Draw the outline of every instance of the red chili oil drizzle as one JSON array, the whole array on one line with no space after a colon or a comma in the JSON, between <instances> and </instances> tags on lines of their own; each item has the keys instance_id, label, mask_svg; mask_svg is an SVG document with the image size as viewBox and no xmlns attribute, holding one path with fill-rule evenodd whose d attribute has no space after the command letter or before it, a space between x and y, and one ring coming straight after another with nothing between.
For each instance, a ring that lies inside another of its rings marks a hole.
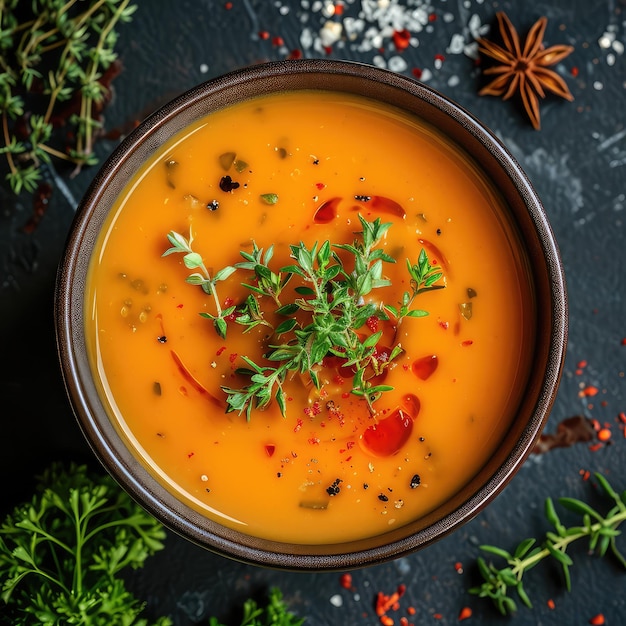
<instances>
[{"instance_id":1,"label":"red chili oil drizzle","mask_svg":"<svg viewBox=\"0 0 626 626\"><path fill-rule=\"evenodd\" d=\"M222 409L226 409L224 403L222 402L212 394L196 379L186 367L178 355L174 350L170 350L170 353L182 376L194 389L202 395L207 397L213 404Z\"/></svg>"}]
</instances>

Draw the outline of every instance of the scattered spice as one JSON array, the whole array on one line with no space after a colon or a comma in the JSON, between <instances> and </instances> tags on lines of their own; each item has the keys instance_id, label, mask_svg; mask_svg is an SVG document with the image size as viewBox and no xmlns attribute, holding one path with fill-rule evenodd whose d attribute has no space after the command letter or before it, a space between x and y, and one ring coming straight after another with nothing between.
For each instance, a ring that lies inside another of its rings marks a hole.
<instances>
[{"instance_id":1,"label":"scattered spice","mask_svg":"<svg viewBox=\"0 0 626 626\"><path fill-rule=\"evenodd\" d=\"M479 91L479 95L493 95L507 100L517 93L521 98L524 108L535 130L540 130L540 121L539 98L544 98L546 90L569 101L574 99L564 80L554 71L547 68L564 59L573 51L573 47L566 45L557 45L547 48L543 48L543 39L547 23L547 17L541 17L531 28L522 47L518 33L504 12L498 12L496 15L500 37L504 47L483 38L478 39L479 51L484 55L496 61L497 65L483 70L484 75L495 75L495 79Z\"/></svg>"},{"instance_id":2,"label":"scattered spice","mask_svg":"<svg viewBox=\"0 0 626 626\"><path fill-rule=\"evenodd\" d=\"M592 397L598 394L599 390L597 387L590 385L585 387L579 392L579 397Z\"/></svg>"},{"instance_id":3,"label":"scattered spice","mask_svg":"<svg viewBox=\"0 0 626 626\"><path fill-rule=\"evenodd\" d=\"M352 590L353 588L353 582L352 577L350 573L345 573L340 576L340 585L345 589Z\"/></svg>"},{"instance_id":4,"label":"scattered spice","mask_svg":"<svg viewBox=\"0 0 626 626\"><path fill-rule=\"evenodd\" d=\"M593 626L603 626L605 623L605 618L603 614L599 613L589 619L589 623Z\"/></svg>"},{"instance_id":5,"label":"scattered spice","mask_svg":"<svg viewBox=\"0 0 626 626\"><path fill-rule=\"evenodd\" d=\"M329 496L335 496L339 494L340 492L340 485L343 481L338 478L333 481L333 482L326 490Z\"/></svg>"},{"instance_id":6,"label":"scattered spice","mask_svg":"<svg viewBox=\"0 0 626 626\"><path fill-rule=\"evenodd\" d=\"M466 606L462 608L460 612L458 617L458 621L462 621L467 619L471 617L472 615L472 610L471 608Z\"/></svg>"},{"instance_id":7,"label":"scattered spice","mask_svg":"<svg viewBox=\"0 0 626 626\"><path fill-rule=\"evenodd\" d=\"M232 177L229 175L225 175L220 179L219 186L222 191L226 192L230 192L240 187L239 183L232 180Z\"/></svg>"}]
</instances>

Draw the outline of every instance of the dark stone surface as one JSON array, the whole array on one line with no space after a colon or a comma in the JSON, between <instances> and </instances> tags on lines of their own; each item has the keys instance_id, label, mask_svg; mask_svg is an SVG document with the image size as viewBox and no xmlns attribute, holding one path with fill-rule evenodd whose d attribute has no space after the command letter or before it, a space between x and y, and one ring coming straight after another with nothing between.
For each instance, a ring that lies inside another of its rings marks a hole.
<instances>
[{"instance_id":1,"label":"dark stone surface","mask_svg":"<svg viewBox=\"0 0 626 626\"><path fill-rule=\"evenodd\" d=\"M626 350L624 208L626 204L626 57L624 53L626 10L625 0L465 1L407 0L389 3L399 20L394 26L412 31L413 45L399 53L388 35L376 42L362 33L325 51L315 44L328 19L321 10L328 2L245 0L180 0L176 2L140 2L133 23L120 29L119 50L124 69L114 83L115 96L106 111L106 130L126 130L160 104L203 80L254 62L282 59L298 49L307 57L327 56L386 65L410 76L420 72L426 83L461 104L495 131L522 164L542 198L562 252L570 296L570 339L563 379L546 431L553 434L564 419L577 415L611 425L612 443L594 450L588 441L532 456L504 492L473 521L435 545L403 559L353 573L354 592L341 588L338 574L288 574L240 564L215 556L173 535L168 538L166 550L151 559L145 569L130 575L131 588L148 602L147 615L170 614L178 626L199 623L209 615L232 618L243 599L278 584L292 607L313 626L328 624L377 624L373 603L377 591L392 593L400 582L408 587L395 623L410 605L416 608L413 624L453 624L464 606L474 609L470 623L505 623L488 604L467 593L476 580L475 560L484 541L510 548L526 536L541 536L548 527L543 515L543 499L566 495L600 502L591 481L582 480L580 470L605 473L619 490L625 489L624 456L626 441L618 417L626 408L624 381ZM32 234L23 230L32 213L32 200L26 194L16 198L0 187L0 332L2 360L0 387L2 422L0 472L3 488L2 511L30 493L34 474L54 459L92 460L64 394L56 357L52 315L55 271L77 202L95 172L87 169L71 180L62 171L52 177L54 192L44 217ZM472 42L471 26L492 23L496 10L504 10L523 32L541 15L549 17L546 44L569 43L576 51L557 67L576 98L572 104L549 96L541 105L543 129L535 132L515 104L476 95L483 78L473 59L453 45ZM625 574L614 561L589 556L582 545L573 549L572 593L566 593L558 568L545 564L529 572L526 586L535 608L521 608L513 624L583 624L600 612L610 625L626 623ZM345 0L344 19L378 3ZM365 25L380 34L382 26L373 14L364 13ZM104 139L97 144L98 156L105 157L116 143ZM590 384L600 390L595 397L580 396L580 389ZM435 15L418 29L420 14ZM464 564L459 574L454 563Z\"/></svg>"}]
</instances>

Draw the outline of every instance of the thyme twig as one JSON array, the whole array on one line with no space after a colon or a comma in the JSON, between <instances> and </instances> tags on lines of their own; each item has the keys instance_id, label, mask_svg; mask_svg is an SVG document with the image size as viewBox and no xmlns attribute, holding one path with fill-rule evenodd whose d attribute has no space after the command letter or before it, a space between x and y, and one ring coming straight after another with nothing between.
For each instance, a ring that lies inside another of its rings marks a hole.
<instances>
[{"instance_id":1,"label":"thyme twig","mask_svg":"<svg viewBox=\"0 0 626 626\"><path fill-rule=\"evenodd\" d=\"M164 253L183 252L186 268L201 270L187 277L187 282L200 286L215 298L216 314L200 313L212 320L219 335L225 339L229 315L247 331L261 324L271 327L273 340L264 356L266 363L260 365L244 355L244 366L235 371L251 381L244 388L221 387L227 395L228 411L245 412L249 420L253 409L264 409L274 398L284 416L286 408L283 384L291 372L308 376L317 389L321 386L317 371L327 356L342 358L345 367L353 370L352 393L365 400L370 411L374 415L373 404L382 393L393 388L375 380L403 351L400 344L393 345L383 358L379 352L382 330L362 331L371 319L389 321L390 312L396 325L405 317L422 317L428 312L412 308L415 297L420 293L442 287L438 282L443 276L440 266L430 264L426 252L422 249L416 264L407 263L412 291L405 293L400 308L365 299L374 290L392 284L383 274L383 263L396 263L379 245L391 225L376 219L371 223L359 215L362 230L351 244L314 243L310 248L302 242L290 246L292 263L275 272L268 266L273 257L273 246L265 252L254 243L252 252L240 251L243 261L223 269L211 278L200 254L191 249L192 237L188 240L173 231L167 237L173 247ZM214 283L226 279L236 270L252 271L252 279L242 283L251 293L242 304L221 311ZM297 282L294 301L283 303L281 297L285 286L292 280ZM264 316L261 305L268 300L274 305L273 316L280 320L275 327ZM338 251L349 253L352 269L347 268Z\"/></svg>"},{"instance_id":2,"label":"thyme twig","mask_svg":"<svg viewBox=\"0 0 626 626\"><path fill-rule=\"evenodd\" d=\"M94 116L94 107L102 102L107 90L102 81L103 74L117 58L114 49L117 42L116 25L129 21L136 8L129 0L99 0L78 3L74 0L41 0L31 3L31 11L25 15L23 4L18 15L18 0L1 0L0 5L0 115L4 145L0 150L5 157L8 168L6 178L15 193L34 191L41 178L40 168L53 157L76 164L76 170L85 165L94 164L93 147L94 130L101 124ZM55 148L54 117L62 103L67 103L73 99L79 101L78 112L69 116L69 122L75 129L76 143L66 149Z\"/></svg>"},{"instance_id":3,"label":"thyme twig","mask_svg":"<svg viewBox=\"0 0 626 626\"><path fill-rule=\"evenodd\" d=\"M581 539L588 539L590 551L602 556L611 553L626 570L626 558L619 550L616 541L621 532L617 529L626 519L626 491L618 494L603 475L596 473L595 476L604 494L615 503L605 516L583 501L568 497L559 498L558 502L565 508L581 516L583 524L569 528L563 525L550 498L545 501L545 514L548 521L555 529L546 533L543 543L539 547L535 538L528 538L519 543L512 553L493 545L482 545L482 550L501 558L506 562L506 566L500 568L480 557L477 560L478 569L484 580L481 585L470 589L470 593L486 598L490 598L502 614L510 614L517 610L516 601L507 594L511 589L515 590L519 598L530 609L532 604L523 586L523 578L527 571L545 559L552 556L561 566L567 590L571 590L571 579L570 568L573 564L573 560L567 553L568 546Z\"/></svg>"}]
</instances>

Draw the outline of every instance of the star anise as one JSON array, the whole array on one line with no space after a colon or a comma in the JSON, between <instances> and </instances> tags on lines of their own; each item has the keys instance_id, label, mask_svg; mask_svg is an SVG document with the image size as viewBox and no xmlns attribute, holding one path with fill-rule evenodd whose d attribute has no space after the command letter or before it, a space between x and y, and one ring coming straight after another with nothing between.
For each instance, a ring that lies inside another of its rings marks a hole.
<instances>
[{"instance_id":1,"label":"star anise","mask_svg":"<svg viewBox=\"0 0 626 626\"><path fill-rule=\"evenodd\" d=\"M524 107L534 128L538 130L540 126L539 98L544 98L546 90L569 101L574 99L562 77L548 67L561 61L573 51L573 47L566 45L555 45L544 49L543 38L548 20L543 16L532 26L522 47L518 33L505 13L499 11L496 15L503 46L483 38L478 39L479 52L495 60L497 64L484 70L483 74L497 76L491 82L479 91L480 95L501 96L505 101L517 93L521 98Z\"/></svg>"}]
</instances>

